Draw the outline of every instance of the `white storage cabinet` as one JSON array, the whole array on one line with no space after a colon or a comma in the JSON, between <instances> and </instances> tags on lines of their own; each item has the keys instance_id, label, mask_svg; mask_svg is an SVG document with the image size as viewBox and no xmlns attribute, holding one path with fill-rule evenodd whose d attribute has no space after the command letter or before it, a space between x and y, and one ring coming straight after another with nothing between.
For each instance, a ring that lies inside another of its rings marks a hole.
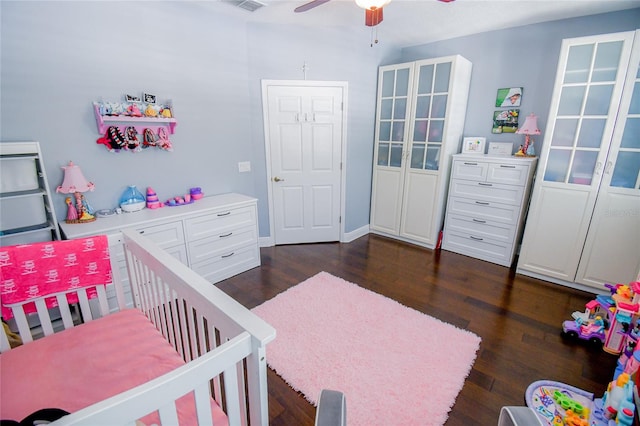
<instances>
[{"instance_id":1,"label":"white storage cabinet","mask_svg":"<svg viewBox=\"0 0 640 426\"><path fill-rule=\"evenodd\" d=\"M458 151L460 144L466 112L472 65L468 60L460 56L446 57L380 67L379 71L370 228L371 232L396 238L430 248L435 247L443 223L451 155Z\"/></svg>"},{"instance_id":2,"label":"white storage cabinet","mask_svg":"<svg viewBox=\"0 0 640 426\"><path fill-rule=\"evenodd\" d=\"M506 157L458 154L453 156L452 168L442 248L451 251L509 267L513 262L522 233L525 211L537 159L526 157Z\"/></svg>"},{"instance_id":3,"label":"white storage cabinet","mask_svg":"<svg viewBox=\"0 0 640 426\"><path fill-rule=\"evenodd\" d=\"M0 147L0 244L5 246L61 239L58 228L39 142L1 142Z\"/></svg>"},{"instance_id":4,"label":"white storage cabinet","mask_svg":"<svg viewBox=\"0 0 640 426\"><path fill-rule=\"evenodd\" d=\"M635 31L563 40L549 117L540 159L540 172L533 190L530 212L525 231L517 272L562 284L589 290L605 291L603 283L628 283L637 279L640 267L640 31Z\"/></svg>"},{"instance_id":5,"label":"white storage cabinet","mask_svg":"<svg viewBox=\"0 0 640 426\"><path fill-rule=\"evenodd\" d=\"M168 252L211 282L215 283L260 265L259 238L257 218L257 199L239 194L231 193L213 196L209 196L188 205L155 209L146 209L136 212L97 218L95 222L80 224L60 223L63 235L67 239L78 238L104 234L119 234L122 229L131 228L151 239ZM116 255L121 266L123 281L127 280L124 254L122 249ZM109 286L107 289L110 306L115 306L115 294ZM125 284L125 295L128 304L133 305L129 286Z\"/></svg>"}]
</instances>

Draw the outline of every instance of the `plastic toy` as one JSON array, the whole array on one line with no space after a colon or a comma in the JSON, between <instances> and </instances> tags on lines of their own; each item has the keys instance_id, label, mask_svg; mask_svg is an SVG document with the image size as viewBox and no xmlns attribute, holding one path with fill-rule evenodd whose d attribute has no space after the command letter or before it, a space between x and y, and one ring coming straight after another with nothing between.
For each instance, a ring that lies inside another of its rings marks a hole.
<instances>
[{"instance_id":1,"label":"plastic toy","mask_svg":"<svg viewBox=\"0 0 640 426\"><path fill-rule=\"evenodd\" d=\"M150 187L148 187L147 190L146 200L147 202L147 208L154 209L159 208L164 206L164 204L160 202L157 195L154 190Z\"/></svg>"},{"instance_id":2,"label":"plastic toy","mask_svg":"<svg viewBox=\"0 0 640 426\"><path fill-rule=\"evenodd\" d=\"M198 200L204 197L204 193L202 191L200 187L192 187L194 188L190 188L190 197L194 200Z\"/></svg>"},{"instance_id":3,"label":"plastic toy","mask_svg":"<svg viewBox=\"0 0 640 426\"><path fill-rule=\"evenodd\" d=\"M172 113L170 108L166 107L165 107L161 109L160 114L162 117L163 118L172 118Z\"/></svg>"}]
</instances>

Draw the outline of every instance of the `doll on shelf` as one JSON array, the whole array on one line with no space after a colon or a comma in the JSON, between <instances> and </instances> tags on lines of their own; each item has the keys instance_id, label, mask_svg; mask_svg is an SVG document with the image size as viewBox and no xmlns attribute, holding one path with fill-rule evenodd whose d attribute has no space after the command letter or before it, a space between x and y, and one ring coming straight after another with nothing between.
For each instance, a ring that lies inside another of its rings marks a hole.
<instances>
[{"instance_id":1,"label":"doll on shelf","mask_svg":"<svg viewBox=\"0 0 640 426\"><path fill-rule=\"evenodd\" d=\"M513 155L518 156L524 156L526 155L524 151L524 149L522 145L520 145L519 150Z\"/></svg>"}]
</instances>

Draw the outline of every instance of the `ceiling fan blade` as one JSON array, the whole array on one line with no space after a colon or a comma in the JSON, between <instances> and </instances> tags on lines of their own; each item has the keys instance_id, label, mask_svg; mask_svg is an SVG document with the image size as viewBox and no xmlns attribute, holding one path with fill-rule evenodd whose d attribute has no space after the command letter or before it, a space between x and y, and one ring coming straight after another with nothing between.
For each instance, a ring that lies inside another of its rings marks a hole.
<instances>
[{"instance_id":1,"label":"ceiling fan blade","mask_svg":"<svg viewBox=\"0 0 640 426\"><path fill-rule=\"evenodd\" d=\"M314 0L310 2L298 7L293 11L296 12L304 12L311 9L321 5L331 0Z\"/></svg>"}]
</instances>

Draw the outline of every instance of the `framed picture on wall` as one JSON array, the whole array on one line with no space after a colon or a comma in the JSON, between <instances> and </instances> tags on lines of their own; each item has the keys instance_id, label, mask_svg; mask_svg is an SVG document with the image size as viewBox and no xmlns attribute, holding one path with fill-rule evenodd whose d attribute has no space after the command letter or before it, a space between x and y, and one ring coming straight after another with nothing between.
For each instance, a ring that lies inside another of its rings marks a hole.
<instances>
[{"instance_id":1,"label":"framed picture on wall","mask_svg":"<svg viewBox=\"0 0 640 426\"><path fill-rule=\"evenodd\" d=\"M498 89L497 94L495 106L498 107L507 107L511 108L520 106L522 97L523 89L522 87L515 87L511 88L504 88Z\"/></svg>"},{"instance_id":2,"label":"framed picture on wall","mask_svg":"<svg viewBox=\"0 0 640 426\"><path fill-rule=\"evenodd\" d=\"M466 154L474 154L483 155L484 153L486 138L482 137L464 137L463 142L461 153Z\"/></svg>"},{"instance_id":3,"label":"framed picture on wall","mask_svg":"<svg viewBox=\"0 0 640 426\"><path fill-rule=\"evenodd\" d=\"M519 109L511 109L507 110L495 111L493 116L493 120L492 133L496 134L507 133L515 133L518 127Z\"/></svg>"}]
</instances>

